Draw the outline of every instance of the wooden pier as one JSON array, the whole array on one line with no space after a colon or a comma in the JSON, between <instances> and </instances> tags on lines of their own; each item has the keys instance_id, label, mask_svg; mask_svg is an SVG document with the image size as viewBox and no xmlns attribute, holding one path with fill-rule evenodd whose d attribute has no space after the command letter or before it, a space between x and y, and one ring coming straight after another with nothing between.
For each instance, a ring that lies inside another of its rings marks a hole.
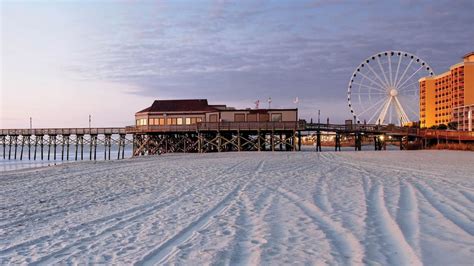
<instances>
[{"instance_id":1,"label":"wooden pier","mask_svg":"<svg viewBox=\"0 0 474 266\"><path fill-rule=\"evenodd\" d=\"M362 142L363 139L369 139L373 140L375 150L380 150L384 147L386 142L398 142L401 150L408 149L412 147L423 149L435 144L446 143L474 143L474 132L426 129L413 128L407 127L400 127L392 125L376 125L352 124L348 125L328 124L304 124L305 131L311 131L316 133L316 150L321 151L321 143L320 139L322 134L335 134L335 151L340 150L341 144L341 137L348 137L353 139L355 150L361 150Z\"/></svg>"},{"instance_id":2,"label":"wooden pier","mask_svg":"<svg viewBox=\"0 0 474 266\"><path fill-rule=\"evenodd\" d=\"M301 149L301 130L304 130L304 124L297 122L201 122L193 125L179 126L141 126L127 127L126 132L134 135L134 141L133 156L152 154L158 154L172 152L196 152L200 153L213 152L238 151L297 151Z\"/></svg>"},{"instance_id":3,"label":"wooden pier","mask_svg":"<svg viewBox=\"0 0 474 266\"><path fill-rule=\"evenodd\" d=\"M334 150L340 151L342 139L350 139L355 150L361 150L363 142L370 140L374 145L374 150L382 150L387 141L399 143L401 149L407 149L414 146L421 149L440 143L474 143L474 132L424 129L391 126L373 125L347 125L306 123L301 121L298 122L200 122L192 125L160 126L153 125L107 128L56 128L34 129L0 129L0 146L2 150L2 158L12 160L59 160L63 161L72 160L95 160L99 159L110 160L112 156L112 146L117 147L113 159L124 159L126 145L133 145L133 151L132 156L137 156L176 152L193 153L240 151L301 151L301 138L303 133L315 135L315 151L321 151L321 136L329 134L334 135ZM103 158L97 158L97 150L103 150Z\"/></svg>"},{"instance_id":4,"label":"wooden pier","mask_svg":"<svg viewBox=\"0 0 474 266\"><path fill-rule=\"evenodd\" d=\"M35 160L54 160L69 161L72 153L74 160L84 160L85 145L89 153L88 160L97 160L97 154L98 146L103 146L104 156L104 160L111 160L112 146L116 145L118 149L116 159L123 159L125 156L124 152L127 141L125 128L45 128L43 129L0 129L0 144L2 148L2 155L3 159L24 160L22 159Z\"/></svg>"}]
</instances>

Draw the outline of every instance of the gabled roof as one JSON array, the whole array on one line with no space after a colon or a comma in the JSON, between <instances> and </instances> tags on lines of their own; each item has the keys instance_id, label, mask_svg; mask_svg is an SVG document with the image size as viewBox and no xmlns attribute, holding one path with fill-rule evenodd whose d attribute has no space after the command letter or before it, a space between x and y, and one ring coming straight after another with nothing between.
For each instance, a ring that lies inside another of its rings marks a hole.
<instances>
[{"instance_id":1,"label":"gabled roof","mask_svg":"<svg viewBox=\"0 0 474 266\"><path fill-rule=\"evenodd\" d=\"M199 111L206 112L210 112L215 111L218 109L209 105L206 99L184 99L182 100L155 100L151 106L138 112L138 113L153 112L201 112Z\"/></svg>"}]
</instances>

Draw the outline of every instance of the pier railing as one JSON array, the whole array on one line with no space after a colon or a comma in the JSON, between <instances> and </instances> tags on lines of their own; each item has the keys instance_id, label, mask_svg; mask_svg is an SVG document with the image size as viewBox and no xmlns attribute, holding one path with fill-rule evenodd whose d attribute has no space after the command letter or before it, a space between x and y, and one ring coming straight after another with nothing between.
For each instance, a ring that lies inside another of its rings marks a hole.
<instances>
[{"instance_id":1,"label":"pier railing","mask_svg":"<svg viewBox=\"0 0 474 266\"><path fill-rule=\"evenodd\" d=\"M159 126L155 125L137 126L132 126L126 127L126 132L131 133L163 132L186 132L209 131L255 131L260 130L264 131L279 130L304 130L304 123L300 122L200 122L192 125L165 125Z\"/></svg>"},{"instance_id":2,"label":"pier railing","mask_svg":"<svg viewBox=\"0 0 474 266\"><path fill-rule=\"evenodd\" d=\"M300 121L296 122L201 122L191 125L173 125L157 126L153 125L143 126L114 127L94 128L45 128L23 129L0 129L0 136L39 135L116 135L153 132L185 132L208 131L253 131L260 130L264 131L279 130L296 130L338 132L344 133L361 132L380 134L405 135L429 138L440 138L470 140L474 140L474 132L427 129L421 129L404 127L400 127L392 125L378 125L350 124L345 125L335 124L328 124L306 123Z\"/></svg>"},{"instance_id":3,"label":"pier railing","mask_svg":"<svg viewBox=\"0 0 474 266\"><path fill-rule=\"evenodd\" d=\"M203 123L198 123L197 125L199 131L212 131L216 130L225 131L232 131L241 130L245 131L256 130L263 130L267 131L276 130L304 130L304 124L297 122L205 122Z\"/></svg>"},{"instance_id":4,"label":"pier railing","mask_svg":"<svg viewBox=\"0 0 474 266\"><path fill-rule=\"evenodd\" d=\"M125 128L121 127L112 127L108 128L46 128L24 129L0 129L0 135L97 135L102 134L100 135L122 134L126 134Z\"/></svg>"},{"instance_id":5,"label":"pier railing","mask_svg":"<svg viewBox=\"0 0 474 266\"><path fill-rule=\"evenodd\" d=\"M456 131L444 130L424 129L420 130L420 131L418 135L419 137L430 138L446 139L453 140L463 140L474 141L474 133L472 130L471 132L467 131Z\"/></svg>"}]
</instances>

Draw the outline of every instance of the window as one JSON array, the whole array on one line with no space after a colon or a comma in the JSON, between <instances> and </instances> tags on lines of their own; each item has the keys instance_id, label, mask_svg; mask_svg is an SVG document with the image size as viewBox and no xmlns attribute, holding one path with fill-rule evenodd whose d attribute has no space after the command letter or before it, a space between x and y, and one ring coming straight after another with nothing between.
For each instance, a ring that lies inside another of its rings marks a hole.
<instances>
[{"instance_id":1,"label":"window","mask_svg":"<svg viewBox=\"0 0 474 266\"><path fill-rule=\"evenodd\" d=\"M196 118L194 117L192 118L191 119L191 124L196 124Z\"/></svg>"},{"instance_id":2,"label":"window","mask_svg":"<svg viewBox=\"0 0 474 266\"><path fill-rule=\"evenodd\" d=\"M172 125L172 118L167 118L166 121L167 126L168 125Z\"/></svg>"},{"instance_id":3,"label":"window","mask_svg":"<svg viewBox=\"0 0 474 266\"><path fill-rule=\"evenodd\" d=\"M177 125L183 125L183 118L177 118Z\"/></svg>"},{"instance_id":4,"label":"window","mask_svg":"<svg viewBox=\"0 0 474 266\"><path fill-rule=\"evenodd\" d=\"M137 122L137 126L143 126L147 125L147 120L149 119L137 119L136 122Z\"/></svg>"},{"instance_id":5,"label":"window","mask_svg":"<svg viewBox=\"0 0 474 266\"><path fill-rule=\"evenodd\" d=\"M273 113L275 114L271 114L271 118L272 122L281 122L282 120L282 114L280 113Z\"/></svg>"},{"instance_id":6,"label":"window","mask_svg":"<svg viewBox=\"0 0 474 266\"><path fill-rule=\"evenodd\" d=\"M191 118L187 117L186 119L185 117L185 123L186 125L190 125L191 123Z\"/></svg>"},{"instance_id":7,"label":"window","mask_svg":"<svg viewBox=\"0 0 474 266\"><path fill-rule=\"evenodd\" d=\"M245 122L245 114L234 114L234 121L237 122Z\"/></svg>"},{"instance_id":8,"label":"window","mask_svg":"<svg viewBox=\"0 0 474 266\"><path fill-rule=\"evenodd\" d=\"M200 123L198 122L202 122L202 118L197 118L197 122Z\"/></svg>"},{"instance_id":9,"label":"window","mask_svg":"<svg viewBox=\"0 0 474 266\"><path fill-rule=\"evenodd\" d=\"M257 122L257 114L248 114L247 117L247 121L252 122Z\"/></svg>"},{"instance_id":10,"label":"window","mask_svg":"<svg viewBox=\"0 0 474 266\"><path fill-rule=\"evenodd\" d=\"M217 122L217 114L211 114L209 117L209 121L212 122Z\"/></svg>"},{"instance_id":11,"label":"window","mask_svg":"<svg viewBox=\"0 0 474 266\"><path fill-rule=\"evenodd\" d=\"M259 117L259 121L266 122L270 121L269 120L269 114L260 114Z\"/></svg>"},{"instance_id":12,"label":"window","mask_svg":"<svg viewBox=\"0 0 474 266\"><path fill-rule=\"evenodd\" d=\"M159 124L160 126L164 126L165 124L165 119L163 118L159 118Z\"/></svg>"}]
</instances>

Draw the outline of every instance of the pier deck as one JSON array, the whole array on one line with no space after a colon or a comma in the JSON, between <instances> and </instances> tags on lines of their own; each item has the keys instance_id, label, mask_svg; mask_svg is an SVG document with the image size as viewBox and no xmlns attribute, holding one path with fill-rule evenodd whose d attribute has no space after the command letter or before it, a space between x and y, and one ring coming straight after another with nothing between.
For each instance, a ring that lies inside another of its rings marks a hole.
<instances>
[{"instance_id":1,"label":"pier deck","mask_svg":"<svg viewBox=\"0 0 474 266\"><path fill-rule=\"evenodd\" d=\"M36 160L38 150L40 159L43 160L43 149L47 147L47 159L56 159L57 146L61 149L61 160L69 160L70 145L74 150L74 160L82 160L84 156L84 146L88 147L89 159L96 159L97 145L104 145L104 159L111 159L111 145L118 145L117 159L124 158L125 145L132 144L134 156L174 152L201 152L246 151L297 151L301 149L301 132L312 132L316 137L316 150L321 150L321 134L335 134L335 150L340 150L342 136L353 140L356 151L361 149L362 139L373 139L376 151L382 149L384 138L381 136L390 136L392 140L400 141L400 149L406 149L410 141L416 142L420 149L434 143L447 142L467 143L474 142L474 132L409 128L390 125L336 124L326 124L308 123L300 122L202 122L190 125L109 127L99 128L45 128L23 129L0 129L0 144L3 149L2 155L4 159L21 159L26 158ZM126 135L132 135L132 140L127 140Z\"/></svg>"}]
</instances>

